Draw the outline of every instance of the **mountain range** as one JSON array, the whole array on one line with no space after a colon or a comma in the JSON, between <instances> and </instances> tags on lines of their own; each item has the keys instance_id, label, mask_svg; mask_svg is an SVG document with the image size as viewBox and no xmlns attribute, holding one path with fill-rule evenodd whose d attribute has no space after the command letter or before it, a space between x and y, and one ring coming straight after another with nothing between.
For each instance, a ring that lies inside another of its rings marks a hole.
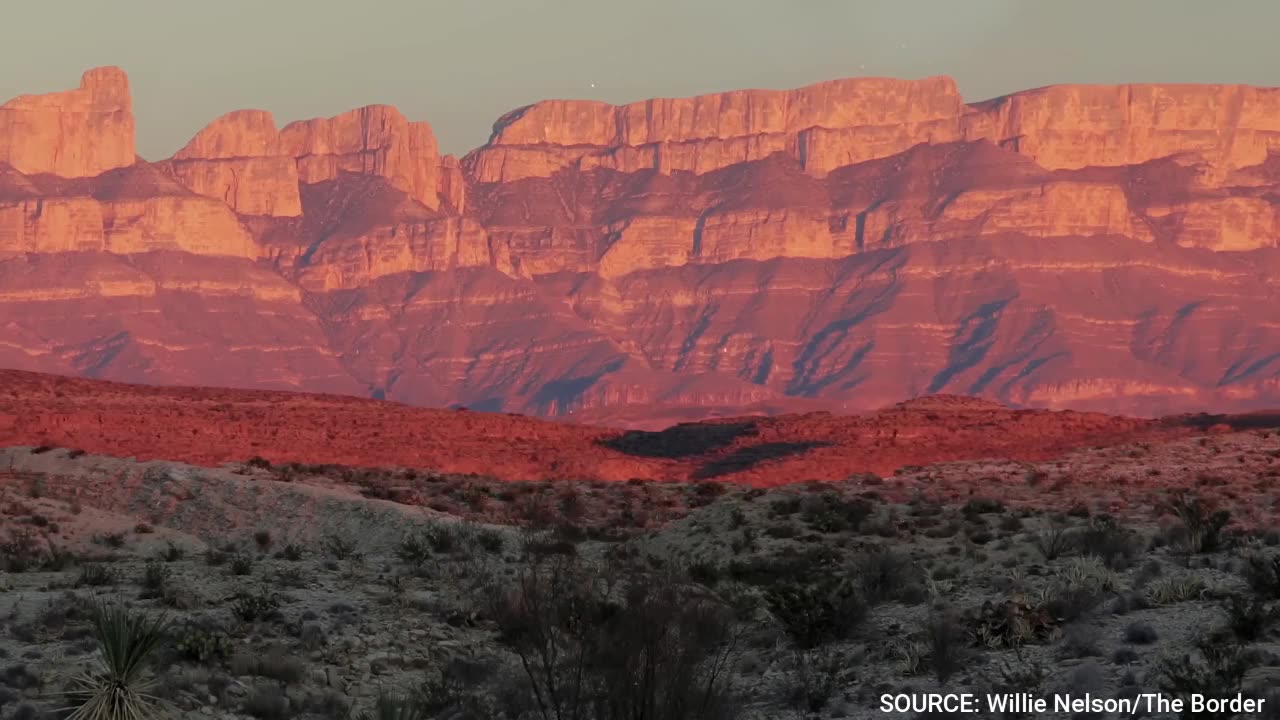
<instances>
[{"instance_id":1,"label":"mountain range","mask_svg":"<svg viewBox=\"0 0 1280 720\"><path fill-rule=\"evenodd\" d=\"M1205 85L1053 86L967 104L950 78L836 80L789 91L749 90L623 105L555 99L515 110L496 120L489 142L460 158L440 154L430 126L383 105L279 126L268 112L243 109L215 119L170 159L149 163L136 155L131 93L123 70L99 67L69 91L18 97L0 106L0 367L137 383L309 391L638 426L725 414L872 409L933 393L977 396L1008 405L1149 415L1208 410L1237 412L1280 404L1280 89Z\"/></svg>"}]
</instances>

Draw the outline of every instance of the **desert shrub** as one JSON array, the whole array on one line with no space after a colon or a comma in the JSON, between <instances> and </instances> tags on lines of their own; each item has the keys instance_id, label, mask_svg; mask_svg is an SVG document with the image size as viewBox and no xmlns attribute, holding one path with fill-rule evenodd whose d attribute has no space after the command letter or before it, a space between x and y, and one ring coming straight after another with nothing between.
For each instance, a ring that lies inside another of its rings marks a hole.
<instances>
[{"instance_id":1,"label":"desert shrub","mask_svg":"<svg viewBox=\"0 0 1280 720\"><path fill-rule=\"evenodd\" d=\"M1192 695L1200 695L1206 698L1225 698L1233 696L1240 691L1249 664L1242 650L1238 645L1224 642L1216 638L1206 638L1199 641L1195 655L1189 653L1173 658L1163 658L1157 669L1156 676L1159 688L1168 695L1180 698L1189 704ZM1193 715L1184 710L1183 718L1204 717L1222 717L1222 715L1204 713Z\"/></svg>"},{"instance_id":2,"label":"desert shrub","mask_svg":"<svg viewBox=\"0 0 1280 720\"><path fill-rule=\"evenodd\" d=\"M1204 595L1206 588L1202 580L1188 573L1161 577L1148 584L1145 590L1146 597L1151 604L1158 606L1170 605L1198 599Z\"/></svg>"},{"instance_id":3,"label":"desert shrub","mask_svg":"<svg viewBox=\"0 0 1280 720\"><path fill-rule=\"evenodd\" d=\"M273 538L271 532L266 529L260 529L254 532L253 538L258 549L262 553L268 552L273 542Z\"/></svg>"},{"instance_id":4,"label":"desert shrub","mask_svg":"<svg viewBox=\"0 0 1280 720\"><path fill-rule=\"evenodd\" d=\"M81 566L76 583L76 587L97 587L113 585L116 581L116 573L112 568L98 563L89 563Z\"/></svg>"},{"instance_id":5,"label":"desert shrub","mask_svg":"<svg viewBox=\"0 0 1280 720\"><path fill-rule=\"evenodd\" d=\"M806 713L818 713L827 706L841 683L842 676L848 667L848 660L842 655L829 649L796 652L794 664L789 673L786 691L786 701L789 706Z\"/></svg>"},{"instance_id":6,"label":"desert shrub","mask_svg":"<svg viewBox=\"0 0 1280 720\"><path fill-rule=\"evenodd\" d=\"M1009 514L1001 517L998 526L1000 530L1006 533L1015 533L1023 529L1024 525L1023 520L1020 516L1013 514Z\"/></svg>"},{"instance_id":7,"label":"desert shrub","mask_svg":"<svg viewBox=\"0 0 1280 720\"><path fill-rule=\"evenodd\" d=\"M912 604L922 602L926 596L923 570L908 557L883 547L858 554L853 560L849 569L864 599L871 604L896 601Z\"/></svg>"},{"instance_id":8,"label":"desert shrub","mask_svg":"<svg viewBox=\"0 0 1280 720\"><path fill-rule=\"evenodd\" d=\"M715 501L725 494L727 488L725 484L719 482L709 481L701 481L689 487L689 493L691 496L688 502L691 508L702 507Z\"/></svg>"},{"instance_id":9,"label":"desert shrub","mask_svg":"<svg viewBox=\"0 0 1280 720\"><path fill-rule=\"evenodd\" d=\"M304 553L302 547L294 543L287 543L276 555L277 558L292 562L297 562L303 559Z\"/></svg>"},{"instance_id":10,"label":"desert shrub","mask_svg":"<svg viewBox=\"0 0 1280 720\"><path fill-rule=\"evenodd\" d=\"M541 718L591 717L601 720L658 717L674 720L733 717L725 670L734 645L733 611L696 588L681 584L673 574L625 570L617 561L595 569L576 556L528 556L512 581L494 588L489 610L498 627L500 641L521 659L527 710Z\"/></svg>"},{"instance_id":11,"label":"desert shrub","mask_svg":"<svg viewBox=\"0 0 1280 720\"><path fill-rule=\"evenodd\" d=\"M812 649L828 643L850 638L865 619L869 610L865 600L851 583L845 580L838 579L821 582L787 582L775 584L766 590L765 599L770 611L799 649Z\"/></svg>"},{"instance_id":12,"label":"desert shrub","mask_svg":"<svg viewBox=\"0 0 1280 720\"><path fill-rule=\"evenodd\" d=\"M292 566L276 569L272 576L276 584L282 587L293 588L306 588L310 583L308 577L300 567Z\"/></svg>"},{"instance_id":13,"label":"desert shrub","mask_svg":"<svg viewBox=\"0 0 1280 720\"><path fill-rule=\"evenodd\" d=\"M25 664L7 666L0 674L0 687L6 687L21 690L28 690L41 687L44 681Z\"/></svg>"},{"instance_id":14,"label":"desert shrub","mask_svg":"<svg viewBox=\"0 0 1280 720\"><path fill-rule=\"evenodd\" d=\"M824 492L817 495L810 495L801 502L802 519L814 530L824 533L856 532L861 529L864 523L874 512L874 505L864 498L846 498L835 492Z\"/></svg>"},{"instance_id":15,"label":"desert shrub","mask_svg":"<svg viewBox=\"0 0 1280 720\"><path fill-rule=\"evenodd\" d=\"M1057 572L1056 577L1046 590L1044 606L1057 621L1071 622L1081 618L1093 610L1109 595L1118 589L1118 576L1095 557L1074 558Z\"/></svg>"},{"instance_id":16,"label":"desert shrub","mask_svg":"<svg viewBox=\"0 0 1280 720\"><path fill-rule=\"evenodd\" d=\"M252 622L270 617L277 611L281 603L278 595L266 588L261 588L256 592L252 593L244 592L239 593L232 599L231 610L234 616L245 622Z\"/></svg>"},{"instance_id":17,"label":"desert shrub","mask_svg":"<svg viewBox=\"0 0 1280 720\"><path fill-rule=\"evenodd\" d=\"M185 551L171 541L166 543L166 548L158 553L158 558L165 562L175 562L181 560L185 555Z\"/></svg>"},{"instance_id":18,"label":"desert shrub","mask_svg":"<svg viewBox=\"0 0 1280 720\"><path fill-rule=\"evenodd\" d=\"M147 562L139 582L143 590L142 599L149 599L160 597L165 587L172 575L172 572L169 567L157 561L152 560Z\"/></svg>"},{"instance_id":19,"label":"desert shrub","mask_svg":"<svg viewBox=\"0 0 1280 720\"><path fill-rule=\"evenodd\" d=\"M1140 549L1139 537L1135 533L1120 526L1114 518L1106 515L1101 515L1094 518L1084 530L1079 533L1073 544L1082 555L1098 557L1108 567L1114 569L1129 568Z\"/></svg>"},{"instance_id":20,"label":"desert shrub","mask_svg":"<svg viewBox=\"0 0 1280 720\"><path fill-rule=\"evenodd\" d=\"M40 567L44 570L54 572L59 572L69 567L78 561L77 555L73 552L50 544L48 551L42 559Z\"/></svg>"},{"instance_id":21,"label":"desert shrub","mask_svg":"<svg viewBox=\"0 0 1280 720\"><path fill-rule=\"evenodd\" d=\"M938 681L943 685L963 667L969 655L969 637L960 616L951 611L934 611L925 623L923 635L928 651L928 664Z\"/></svg>"},{"instance_id":22,"label":"desert shrub","mask_svg":"<svg viewBox=\"0 0 1280 720\"><path fill-rule=\"evenodd\" d=\"M802 507L802 500L799 496L790 494L773 501L769 504L769 515L774 518L790 516L800 512Z\"/></svg>"},{"instance_id":23,"label":"desert shrub","mask_svg":"<svg viewBox=\"0 0 1280 720\"><path fill-rule=\"evenodd\" d=\"M9 573L20 573L25 572L35 566L40 558L39 541L35 533L28 528L15 528L10 530L6 539L0 546L0 568Z\"/></svg>"},{"instance_id":24,"label":"desert shrub","mask_svg":"<svg viewBox=\"0 0 1280 720\"><path fill-rule=\"evenodd\" d=\"M1063 628L1062 643L1060 650L1063 657L1070 659L1078 659L1088 657L1094 657L1100 655L1101 631L1096 625L1081 623L1071 623Z\"/></svg>"},{"instance_id":25,"label":"desert shrub","mask_svg":"<svg viewBox=\"0 0 1280 720\"><path fill-rule=\"evenodd\" d=\"M705 561L698 561L688 565L685 572L691 581L708 586L715 586L720 580L720 567L713 562Z\"/></svg>"},{"instance_id":26,"label":"desert shrub","mask_svg":"<svg viewBox=\"0 0 1280 720\"><path fill-rule=\"evenodd\" d=\"M170 636L173 647L181 658L201 663L227 658L230 651L231 641L227 634L211 626L192 622L190 622L172 630Z\"/></svg>"},{"instance_id":27,"label":"desert shrub","mask_svg":"<svg viewBox=\"0 0 1280 720\"><path fill-rule=\"evenodd\" d=\"M1280 610L1274 605L1256 598L1245 598L1238 595L1232 595L1221 605L1228 621L1226 627L1237 640L1243 642L1255 642L1263 639L1280 616Z\"/></svg>"},{"instance_id":28,"label":"desert shrub","mask_svg":"<svg viewBox=\"0 0 1280 720\"><path fill-rule=\"evenodd\" d=\"M1122 647L1117 649L1112 653L1111 660L1114 665L1121 666L1129 665L1135 663L1140 659L1140 655L1130 647Z\"/></svg>"},{"instance_id":29,"label":"desert shrub","mask_svg":"<svg viewBox=\"0 0 1280 720\"><path fill-rule=\"evenodd\" d=\"M1017 648L1027 644L1041 643L1052 637L1057 627L1054 618L1044 606L1031 603L1024 599L1010 599L997 604L987 600L978 610L966 614L966 620L975 643L989 649Z\"/></svg>"},{"instance_id":30,"label":"desert shrub","mask_svg":"<svg viewBox=\"0 0 1280 720\"><path fill-rule=\"evenodd\" d=\"M1005 507L1003 503L998 500L990 498L977 497L969 500L962 508L962 513L967 517L975 517L986 514L1001 513L1005 511Z\"/></svg>"},{"instance_id":31,"label":"desert shrub","mask_svg":"<svg viewBox=\"0 0 1280 720\"><path fill-rule=\"evenodd\" d=\"M480 528L475 533L475 539L479 547L488 553L495 554L501 553L505 544L505 538L501 532L490 528Z\"/></svg>"},{"instance_id":32,"label":"desert shrub","mask_svg":"<svg viewBox=\"0 0 1280 720\"><path fill-rule=\"evenodd\" d=\"M424 531L426 538L430 545L432 551L438 554L448 555L456 551L461 546L461 526L455 523L440 523L427 526Z\"/></svg>"},{"instance_id":33,"label":"desert shrub","mask_svg":"<svg viewBox=\"0 0 1280 720\"><path fill-rule=\"evenodd\" d=\"M232 574L236 576L244 576L252 573L254 566L254 559L251 554L244 552L235 552L230 559L230 569Z\"/></svg>"},{"instance_id":34,"label":"desert shrub","mask_svg":"<svg viewBox=\"0 0 1280 720\"><path fill-rule=\"evenodd\" d=\"M272 466L270 461L260 456L254 456L245 462L245 465L251 468L255 468L267 470L271 470Z\"/></svg>"},{"instance_id":35,"label":"desert shrub","mask_svg":"<svg viewBox=\"0 0 1280 720\"><path fill-rule=\"evenodd\" d=\"M339 560L346 560L354 557L357 553L357 546L354 539L344 534L336 533L329 533L322 540L322 544L327 554L333 558Z\"/></svg>"},{"instance_id":36,"label":"desert shrub","mask_svg":"<svg viewBox=\"0 0 1280 720\"><path fill-rule=\"evenodd\" d=\"M431 546L424 534L420 531L405 533L398 544L395 551L398 558L401 562L415 568L420 568L428 562L432 556Z\"/></svg>"},{"instance_id":37,"label":"desert shrub","mask_svg":"<svg viewBox=\"0 0 1280 720\"><path fill-rule=\"evenodd\" d=\"M1246 556L1242 574L1252 591L1261 598L1266 599L1280 600L1280 554L1253 553Z\"/></svg>"},{"instance_id":38,"label":"desert shrub","mask_svg":"<svg viewBox=\"0 0 1280 720\"><path fill-rule=\"evenodd\" d=\"M1174 495L1169 504L1169 510L1180 522L1181 539L1186 550L1191 553L1210 553L1221 549L1223 542L1223 532L1231 520L1231 513L1225 509L1211 510L1201 498L1185 493L1179 493Z\"/></svg>"},{"instance_id":39,"label":"desert shrub","mask_svg":"<svg viewBox=\"0 0 1280 720\"><path fill-rule=\"evenodd\" d=\"M96 544L100 544L115 549L120 549L125 545L126 539L124 533L118 532L113 532L95 536L93 539Z\"/></svg>"},{"instance_id":40,"label":"desert shrub","mask_svg":"<svg viewBox=\"0 0 1280 720\"><path fill-rule=\"evenodd\" d=\"M1151 644L1157 641L1158 637L1156 630L1149 623L1138 621L1130 624L1125 628L1123 638L1125 642L1138 645L1146 645Z\"/></svg>"},{"instance_id":41,"label":"desert shrub","mask_svg":"<svg viewBox=\"0 0 1280 720\"><path fill-rule=\"evenodd\" d=\"M1033 544L1037 550L1046 561L1053 561L1073 550L1075 537L1070 533L1065 525L1056 521L1052 521L1047 529L1033 536Z\"/></svg>"},{"instance_id":42,"label":"desert shrub","mask_svg":"<svg viewBox=\"0 0 1280 720\"><path fill-rule=\"evenodd\" d=\"M497 665L491 661L459 656L450 659L442 666L429 673L411 697L416 707L420 708L426 718L471 718L492 717L492 713L475 689L486 686L496 673Z\"/></svg>"}]
</instances>

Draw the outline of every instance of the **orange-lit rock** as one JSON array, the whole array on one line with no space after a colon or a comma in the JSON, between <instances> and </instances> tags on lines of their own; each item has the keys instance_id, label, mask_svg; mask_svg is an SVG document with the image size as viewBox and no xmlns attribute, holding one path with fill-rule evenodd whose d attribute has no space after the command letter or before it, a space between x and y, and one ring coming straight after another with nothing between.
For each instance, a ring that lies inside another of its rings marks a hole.
<instances>
[{"instance_id":1,"label":"orange-lit rock","mask_svg":"<svg viewBox=\"0 0 1280 720\"><path fill-rule=\"evenodd\" d=\"M92 69L84 74L78 89L41 95L23 95L0 105L0 163L7 163L23 174L51 174L69 178L91 177L113 169L129 166L135 162L135 129L128 79L122 70L112 67Z\"/></svg>"},{"instance_id":2,"label":"orange-lit rock","mask_svg":"<svg viewBox=\"0 0 1280 720\"><path fill-rule=\"evenodd\" d=\"M1280 148L1280 89L1232 85L1135 85L1101 86L1062 85L1017 93L976 106L966 120L966 136L972 139L984 138L1011 145L1049 169L1076 169L1089 166L1128 165L1177 154L1194 153L1222 172L1258 164L1266 159L1270 148Z\"/></svg>"},{"instance_id":3,"label":"orange-lit rock","mask_svg":"<svg viewBox=\"0 0 1280 720\"><path fill-rule=\"evenodd\" d=\"M491 142L462 159L439 155L430 128L382 105L277 129L269 113L242 110L216 119L170 160L103 169L29 172L0 161L0 364L132 380L325 389L426 404L590 417L696 417L697 408L874 408L933 391L977 395L1008 403L1146 413L1280 405L1280 327L1276 323L1280 186L1275 91L1231 86L1047 87L967 106L949 79L836 81L790 91L744 91L626 105L549 101L511 112L497 123ZM90 114L57 114L59 94L7 104L40 108L38 128L3 119L35 144L6 151L31 167L85 160L76 139L102 124ZM126 96L107 72L91 74L66 103L105 108Z\"/></svg>"},{"instance_id":4,"label":"orange-lit rock","mask_svg":"<svg viewBox=\"0 0 1280 720\"><path fill-rule=\"evenodd\" d=\"M299 179L305 183L316 183L336 179L341 172L353 172L381 177L429 208L439 208L439 184L440 160L434 135L427 122L409 122L395 107L376 105L351 111L331 118L302 121L289 124L280 132L285 153L296 157Z\"/></svg>"},{"instance_id":5,"label":"orange-lit rock","mask_svg":"<svg viewBox=\"0 0 1280 720\"><path fill-rule=\"evenodd\" d=\"M168 171L185 186L202 195L220 200L241 214L280 217L295 217L301 215L296 160L285 152L270 112L248 110L230 113L216 120L204 129L165 164Z\"/></svg>"},{"instance_id":6,"label":"orange-lit rock","mask_svg":"<svg viewBox=\"0 0 1280 720\"><path fill-rule=\"evenodd\" d=\"M421 221L375 227L356 236L329 238L319 245L299 274L299 283L307 289L320 291L359 288L380 277L402 273L439 272L465 267L487 266L492 263L486 235L483 229L472 220L461 218L435 218Z\"/></svg>"},{"instance_id":7,"label":"orange-lit rock","mask_svg":"<svg viewBox=\"0 0 1280 720\"><path fill-rule=\"evenodd\" d=\"M1246 251L1280 246L1280 214L1275 204L1262 199L1238 197L1197 200L1173 207L1151 208L1147 212L1155 217L1170 215L1175 220L1175 242L1185 247L1198 247L1218 251Z\"/></svg>"},{"instance_id":8,"label":"orange-lit rock","mask_svg":"<svg viewBox=\"0 0 1280 720\"><path fill-rule=\"evenodd\" d=\"M49 188L42 197L7 199L0 194L0 252L49 253L93 251L125 254L165 250L179 250L198 254L255 258L259 255L254 239L226 204L193 194L150 166L137 165L103 174L88 181Z\"/></svg>"},{"instance_id":9,"label":"orange-lit rock","mask_svg":"<svg viewBox=\"0 0 1280 720\"><path fill-rule=\"evenodd\" d=\"M544 177L563 167L602 167L627 172L649 169L705 173L738 163L761 159L777 152L789 152L815 174L822 174L837 166L891 155L922 142L958 140L965 107L951 78L938 77L915 81L873 78L830 81L790 91L747 90L677 99L656 99L620 106L581 101L545 101L510 113L497 122L491 142L467 157L469 171L476 182L508 182L527 177ZM823 129L857 130L834 138L815 131Z\"/></svg>"}]
</instances>

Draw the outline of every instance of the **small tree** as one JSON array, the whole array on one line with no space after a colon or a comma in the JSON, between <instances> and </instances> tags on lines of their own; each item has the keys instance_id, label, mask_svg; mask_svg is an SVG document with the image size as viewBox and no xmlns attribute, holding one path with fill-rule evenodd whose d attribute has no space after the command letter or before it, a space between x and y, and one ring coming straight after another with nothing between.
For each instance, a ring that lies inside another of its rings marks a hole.
<instances>
[{"instance_id":1,"label":"small tree","mask_svg":"<svg viewBox=\"0 0 1280 720\"><path fill-rule=\"evenodd\" d=\"M616 561L597 568L576 556L530 554L511 585L498 588L493 595L492 612L499 628L501 641L519 657L536 716L544 720L714 720L731 717L726 669L735 646L733 610L702 589L681 582L672 574L625 571Z\"/></svg>"}]
</instances>

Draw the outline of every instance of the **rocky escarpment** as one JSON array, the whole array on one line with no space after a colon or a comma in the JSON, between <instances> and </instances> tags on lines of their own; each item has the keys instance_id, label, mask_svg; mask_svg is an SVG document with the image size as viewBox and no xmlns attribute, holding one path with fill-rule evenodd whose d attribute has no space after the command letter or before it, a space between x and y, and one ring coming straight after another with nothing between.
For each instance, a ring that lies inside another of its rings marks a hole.
<instances>
[{"instance_id":1,"label":"rocky escarpment","mask_svg":"<svg viewBox=\"0 0 1280 720\"><path fill-rule=\"evenodd\" d=\"M1280 404L1280 325L1272 317L1280 274L1280 90L1234 86L1058 86L967 104L948 78L839 80L788 91L746 91L618 105L552 100L513 111L496 122L490 142L461 159L440 155L430 126L381 104L280 127L266 111L236 111L216 119L170 159L152 164L134 159L128 85L121 72L91 70L76 91L15 99L0 108L0 323L0 365L134 381L326 390L433 405L610 418L697 417L695 409L874 408L928 392L972 393L1019 405L1149 413Z\"/></svg>"},{"instance_id":2,"label":"rocky escarpment","mask_svg":"<svg viewBox=\"0 0 1280 720\"><path fill-rule=\"evenodd\" d=\"M107 171L132 165L135 161L135 128L127 76L118 68L106 67L88 71L83 76L78 88L63 92L17 97L0 105L0 161L25 174L49 174L71 178L92 177Z\"/></svg>"},{"instance_id":3,"label":"rocky escarpment","mask_svg":"<svg viewBox=\"0 0 1280 720\"><path fill-rule=\"evenodd\" d=\"M564 168L708 172L782 152L794 158L808 173L819 176L841 167L898 154L918 144L984 140L1010 148L1050 170L1139 164L1172 155L1195 154L1210 164L1219 179L1231 171L1265 162L1271 148L1280 147L1280 89L1239 86L1178 85L1056 86L1018 93L976 105L966 105L951 78L939 77L915 81L874 78L831 81L789 91L750 90L678 99L654 99L622 106L580 101L544 101L513 112L498 121L489 144L468 156L469 169L478 182L508 182L529 177L547 177Z\"/></svg>"}]
</instances>

